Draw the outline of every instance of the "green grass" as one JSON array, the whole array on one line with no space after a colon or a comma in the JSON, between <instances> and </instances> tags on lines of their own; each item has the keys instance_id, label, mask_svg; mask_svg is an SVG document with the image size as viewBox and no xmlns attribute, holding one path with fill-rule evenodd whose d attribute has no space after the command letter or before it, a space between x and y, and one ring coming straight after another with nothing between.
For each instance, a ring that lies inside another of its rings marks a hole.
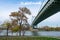
<instances>
[{"instance_id":1,"label":"green grass","mask_svg":"<svg viewBox=\"0 0 60 40\"><path fill-rule=\"evenodd\" d=\"M60 39L48 37L29 37L23 36L25 37L0 37L0 40L60 40Z\"/></svg>"}]
</instances>

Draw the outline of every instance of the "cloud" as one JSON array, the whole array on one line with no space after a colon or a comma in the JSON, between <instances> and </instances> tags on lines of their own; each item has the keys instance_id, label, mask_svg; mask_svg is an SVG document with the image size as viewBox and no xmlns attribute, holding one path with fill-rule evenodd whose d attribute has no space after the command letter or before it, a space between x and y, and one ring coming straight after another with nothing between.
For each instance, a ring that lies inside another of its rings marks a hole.
<instances>
[{"instance_id":1,"label":"cloud","mask_svg":"<svg viewBox=\"0 0 60 40\"><path fill-rule=\"evenodd\" d=\"M19 5L40 5L41 3L41 1L37 2L20 2Z\"/></svg>"}]
</instances>

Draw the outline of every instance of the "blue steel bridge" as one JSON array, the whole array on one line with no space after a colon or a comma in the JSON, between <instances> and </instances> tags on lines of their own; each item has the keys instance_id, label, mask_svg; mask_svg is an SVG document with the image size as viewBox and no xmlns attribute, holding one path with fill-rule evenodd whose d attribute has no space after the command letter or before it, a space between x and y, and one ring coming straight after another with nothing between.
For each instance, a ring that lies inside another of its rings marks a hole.
<instances>
[{"instance_id":1,"label":"blue steel bridge","mask_svg":"<svg viewBox=\"0 0 60 40\"><path fill-rule=\"evenodd\" d=\"M32 24L33 28L35 26L42 21L51 16L55 14L59 11L60 11L60 0L48 0L41 10L40 10L38 14L33 21Z\"/></svg>"}]
</instances>

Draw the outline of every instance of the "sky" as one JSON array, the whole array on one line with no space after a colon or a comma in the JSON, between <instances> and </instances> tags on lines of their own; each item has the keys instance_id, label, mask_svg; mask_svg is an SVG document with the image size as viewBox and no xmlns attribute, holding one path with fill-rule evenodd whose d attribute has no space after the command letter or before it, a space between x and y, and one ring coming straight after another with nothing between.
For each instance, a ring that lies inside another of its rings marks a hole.
<instances>
[{"instance_id":1,"label":"sky","mask_svg":"<svg viewBox=\"0 0 60 40\"><path fill-rule=\"evenodd\" d=\"M40 11L47 1L48 0L0 0L0 25L3 21L8 20L10 20L10 17L9 16L11 12L18 11L19 9L19 7L28 7L26 8L30 9L31 13L31 15L27 15L28 19L29 17L28 21L30 25L34 19L37 15L39 11ZM47 26L45 25L52 26L58 26L56 25L60 26L60 21L59 17L60 19L60 14L59 16L60 12L59 12L54 15L50 17L38 24L38 26Z\"/></svg>"}]
</instances>

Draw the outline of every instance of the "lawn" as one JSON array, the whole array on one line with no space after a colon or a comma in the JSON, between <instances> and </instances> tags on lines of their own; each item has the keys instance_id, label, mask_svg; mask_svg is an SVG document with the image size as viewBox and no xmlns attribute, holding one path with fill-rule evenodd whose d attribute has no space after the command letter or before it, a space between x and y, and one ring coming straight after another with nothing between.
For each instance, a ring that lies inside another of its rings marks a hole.
<instances>
[{"instance_id":1,"label":"lawn","mask_svg":"<svg viewBox=\"0 0 60 40\"><path fill-rule=\"evenodd\" d=\"M17 37L19 36L13 37L8 37L4 36L6 37L0 37L0 40L60 40L60 39L48 37L36 37L38 36L34 37L25 37L27 36L21 37Z\"/></svg>"}]
</instances>

